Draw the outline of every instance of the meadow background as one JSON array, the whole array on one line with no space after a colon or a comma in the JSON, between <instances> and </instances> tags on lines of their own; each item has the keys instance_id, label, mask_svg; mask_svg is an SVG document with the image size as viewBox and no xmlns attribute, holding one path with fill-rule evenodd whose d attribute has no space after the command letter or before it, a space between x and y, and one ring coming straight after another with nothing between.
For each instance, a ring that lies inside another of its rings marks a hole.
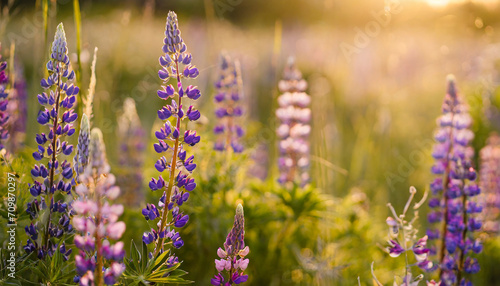
<instances>
[{"instance_id":1,"label":"meadow background","mask_svg":"<svg viewBox=\"0 0 500 286\"><path fill-rule=\"evenodd\" d=\"M483 147L490 132L500 130L499 70L500 66L500 1L461 1L444 4L439 1L401 1L280 0L88 1L81 1L81 90L86 91L90 78L90 67L94 47L98 47L97 82L94 106L94 125L103 131L112 173L125 176L137 170L120 164L120 142L117 138L117 121L126 97L134 98L145 135L144 165L141 191L147 202L154 196L146 184L155 173L154 164L158 157L152 147L156 113L163 103L155 96L160 84L157 73L167 11L176 10L184 39L200 72L196 82L202 92L198 107L204 117L197 129L202 138L195 151L199 166L195 175L199 185L184 209L192 217L184 234L185 246L178 253L184 262L182 268L190 273L185 278L196 281L195 285L207 285L215 272L213 261L232 223L236 202L244 201L246 223L246 242L250 248L249 285L356 285L359 276L362 285L373 285L369 266L373 260L378 279L389 285L395 275L403 275L404 258L391 259L383 250L387 237L386 218L389 214L386 204L390 202L399 210L404 207L410 186L416 186L420 199L431 181L433 132L446 90L445 79L450 72L455 75L460 92L471 107L475 137L473 144L477 153ZM36 95L42 90L39 84L57 22L64 22L73 68L78 69L77 41L73 0L52 0L48 8L47 43L42 18L42 1L1 1L0 40L4 51L15 41L15 56L23 67L28 89L26 143L16 152L13 167L20 176L18 205L22 210L29 196L27 184L32 181L28 171L35 161L30 157L35 147L34 134L38 132ZM277 184L277 147L275 111L278 92L277 85L288 56L293 56L309 85L307 92L312 96L311 185L302 191L284 189ZM219 53L222 49L241 61L245 96L245 153L228 158L212 150L214 119L213 88ZM485 251L480 256L481 272L471 278L475 285L499 285L500 240L496 237L486 240ZM129 205L123 218L127 225L124 242L139 241L147 227L140 213L146 201L138 195L121 201ZM25 243L24 225L28 222L27 215L19 211L19 242ZM420 235L425 233L427 206L421 209ZM378 23L375 17L382 17L385 22ZM125 189L128 184L118 181ZM6 240L2 231L0 241Z\"/></svg>"}]
</instances>

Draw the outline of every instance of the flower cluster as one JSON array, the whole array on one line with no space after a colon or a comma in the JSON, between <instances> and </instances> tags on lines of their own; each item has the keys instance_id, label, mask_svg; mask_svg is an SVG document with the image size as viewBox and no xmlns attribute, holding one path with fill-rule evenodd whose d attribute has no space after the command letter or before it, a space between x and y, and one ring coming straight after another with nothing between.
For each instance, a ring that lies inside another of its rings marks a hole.
<instances>
[{"instance_id":1,"label":"flower cluster","mask_svg":"<svg viewBox=\"0 0 500 286\"><path fill-rule=\"evenodd\" d=\"M7 73L7 61L2 61L2 57L0 54L0 150L5 147L3 142L9 137L8 134L7 123L9 119L9 115L7 111L8 99L7 85L9 81Z\"/></svg>"},{"instance_id":2,"label":"flower cluster","mask_svg":"<svg viewBox=\"0 0 500 286\"><path fill-rule=\"evenodd\" d=\"M304 186L309 180L308 168L310 163L309 156L309 144L308 139L311 129L309 124L311 117L311 111L308 107L311 101L310 96L304 92L307 87L306 81L302 79L302 75L296 67L293 59L289 59L284 71L284 78L279 83L279 88L282 93L278 98L279 107L276 111L276 115L281 123L277 130L277 134L280 139L279 146L280 157L278 163L280 171L279 183L282 183L299 181Z\"/></svg>"},{"instance_id":3,"label":"flower cluster","mask_svg":"<svg viewBox=\"0 0 500 286\"><path fill-rule=\"evenodd\" d=\"M120 156L120 165L126 169L120 174L119 179L120 185L123 192L124 201L132 205L137 205L142 204L144 197L142 190L142 180L143 182L142 170L144 159L143 152L146 146L144 142L145 131L142 127L140 119L137 113L135 102L131 97L124 100L123 109L123 113L118 119L118 137Z\"/></svg>"},{"instance_id":4,"label":"flower cluster","mask_svg":"<svg viewBox=\"0 0 500 286\"><path fill-rule=\"evenodd\" d=\"M500 210L500 137L496 134L491 134L487 141L487 145L480 151L480 158L481 162L480 169L480 186L482 191L483 191L481 199L484 209L481 217L484 223L483 230L488 233L495 235L500 231L500 224L499 220Z\"/></svg>"},{"instance_id":5,"label":"flower cluster","mask_svg":"<svg viewBox=\"0 0 500 286\"><path fill-rule=\"evenodd\" d=\"M7 148L11 154L15 154L17 150L23 146L26 134L27 102L27 84L24 75L24 71L20 63L16 62L14 71L15 73L13 88L9 90L9 103L7 107L7 112L10 116L8 130L9 136L10 136Z\"/></svg>"},{"instance_id":6,"label":"flower cluster","mask_svg":"<svg viewBox=\"0 0 500 286\"><path fill-rule=\"evenodd\" d=\"M78 282L82 285L102 285L102 281L107 285L114 285L124 270L123 258L125 254L123 241L111 244L110 240L119 240L125 230L125 223L118 221L118 217L122 214L124 209L122 205L113 205L108 202L117 199L120 192L119 187L115 186L115 177L109 173L110 168L107 162L106 153L101 131L95 127L91 132L89 149L90 159L84 170L79 176L80 183L74 188L79 197L73 204L73 208L76 214L73 220L74 227L80 234L75 235L74 241L75 245L80 251L75 257L75 263L78 276L75 277L74 282Z\"/></svg>"},{"instance_id":7,"label":"flower cluster","mask_svg":"<svg viewBox=\"0 0 500 286\"><path fill-rule=\"evenodd\" d=\"M243 151L243 147L238 141L244 134L243 128L237 124L237 119L242 116L243 110L238 104L242 97L242 82L239 61L233 61L228 54L222 53L220 57L219 75L215 83L216 93L214 100L217 105L215 113L219 123L214 128L214 132L217 136L217 140L214 145L214 149L218 151L222 151L231 147L234 152L239 153Z\"/></svg>"},{"instance_id":8,"label":"flower cluster","mask_svg":"<svg viewBox=\"0 0 500 286\"><path fill-rule=\"evenodd\" d=\"M196 101L201 95L199 88L191 85L184 87L180 79L195 79L199 73L197 68L191 64L192 57L182 39L178 24L177 16L174 12L170 11L167 18L165 36L163 49L164 55L158 59L162 67L157 74L164 83L157 93L159 97L168 103L157 112L158 116L164 123L160 130L154 132L158 142L154 144L155 151L160 154L166 154L156 162L155 167L160 173L167 172L166 181L161 175L157 178L152 178L148 185L152 191L159 191L163 193L157 206L149 203L142 212L146 220L154 222L157 228L143 234L143 240L146 244L155 243L154 257L163 252L166 238L176 248L182 247L183 243L179 233L173 228L181 228L189 221L189 216L183 213L179 208L183 203L187 201L196 184L192 177L192 173L196 167L193 155L189 156L184 146L195 146L200 140L200 136L193 130L181 131L181 120L195 121L200 118L200 112L191 105L186 109L183 104L185 97ZM166 85L171 77L176 81L176 87L171 84ZM183 71L181 65L185 66Z\"/></svg>"},{"instance_id":9,"label":"flower cluster","mask_svg":"<svg viewBox=\"0 0 500 286\"><path fill-rule=\"evenodd\" d=\"M69 69L69 58L63 25L59 23L52 46L51 57L46 66L50 76L46 79L42 79L41 85L46 91L38 95L38 102L44 107L38 112L37 120L39 124L48 128L48 133L36 134L36 141L38 145L37 151L33 153L33 158L38 162L31 171L34 181L29 187L30 192L35 199L27 205L27 211L33 221L42 216L42 211L47 212L44 220L29 226L26 231L29 237L27 244L24 248L29 253L37 250L38 257L42 258L47 254L52 255L57 245L50 238L61 238L65 232L73 230L70 224L71 206L66 199L65 194L70 194L75 183L73 179L73 168L67 160L61 161L66 156L70 156L74 148L63 139L74 134L73 122L77 119L77 115L72 109L76 101L76 96L79 91L78 87L70 83L75 78L75 73ZM42 231L42 237L38 236L38 231Z\"/></svg>"},{"instance_id":10,"label":"flower cluster","mask_svg":"<svg viewBox=\"0 0 500 286\"><path fill-rule=\"evenodd\" d=\"M433 263L429 261L428 257L430 250L427 246L428 236L426 235L420 238L417 237L418 230L414 225L418 218L418 210L425 200L425 194L422 200L413 206L414 214L412 219L408 220L406 216L416 192L415 187L410 187L410 197L407 202L401 215L398 215L392 205L388 204L393 216L387 218L386 222L389 227L389 238L387 251L391 257L397 257L402 254L406 257L404 284L402 285L417 285L422 278L422 276L412 277L411 265L409 261L408 253L412 253L415 260L415 265L422 269L427 270L432 268Z\"/></svg>"},{"instance_id":11,"label":"flower cluster","mask_svg":"<svg viewBox=\"0 0 500 286\"><path fill-rule=\"evenodd\" d=\"M468 256L471 252L478 253L482 250L481 242L472 239L471 233L481 228L481 223L474 214L481 213L482 207L470 198L479 195L480 189L474 182L476 178L476 172L471 165L471 160L473 156L473 150L469 145L474 136L473 132L469 128L471 124L471 118L468 112L468 108L457 92L454 80L450 75L448 82L448 90L442 106L442 115L437 119L438 128L435 134L436 143L432 154L436 162L432 168L432 173L437 176L430 186L433 196L428 202L432 210L428 215L428 219L431 224L441 224L441 228L430 228L427 233L430 240L440 240L440 247L438 259L440 271L440 277L442 285L454 285L458 283L463 284L470 283L463 278L464 272L471 274L479 271L479 266L476 259Z\"/></svg>"},{"instance_id":12,"label":"flower cluster","mask_svg":"<svg viewBox=\"0 0 500 286\"><path fill-rule=\"evenodd\" d=\"M218 272L218 273L211 281L211 285L220 285L225 286L244 283L248 280L248 275L245 275L244 272L248 266L250 260L246 256L249 252L249 247L245 246L244 239L244 213L242 205L238 204L233 226L226 239L224 245L224 249L220 248L216 251L220 259L215 259L215 266ZM227 278L222 274L225 270L228 273Z\"/></svg>"}]
</instances>

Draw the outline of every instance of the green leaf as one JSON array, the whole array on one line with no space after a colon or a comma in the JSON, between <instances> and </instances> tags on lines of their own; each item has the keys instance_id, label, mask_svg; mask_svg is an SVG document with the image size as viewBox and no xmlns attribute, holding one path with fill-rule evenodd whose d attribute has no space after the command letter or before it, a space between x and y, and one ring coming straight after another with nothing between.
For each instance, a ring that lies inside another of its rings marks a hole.
<instances>
[{"instance_id":1,"label":"green leaf","mask_svg":"<svg viewBox=\"0 0 500 286\"><path fill-rule=\"evenodd\" d=\"M80 7L79 2L79 0L73 0L74 19L76 31L76 47L77 61L78 69L74 72L76 72L76 80L77 86L81 86L82 69L81 58L81 30L82 24ZM79 104L77 105L80 112L83 110L83 103L82 99L83 93L78 94L78 102Z\"/></svg>"},{"instance_id":2,"label":"green leaf","mask_svg":"<svg viewBox=\"0 0 500 286\"><path fill-rule=\"evenodd\" d=\"M148 249L147 245L143 242L142 243L142 252L141 269L143 273L146 271L146 270L148 262Z\"/></svg>"},{"instance_id":3,"label":"green leaf","mask_svg":"<svg viewBox=\"0 0 500 286\"><path fill-rule=\"evenodd\" d=\"M168 276L170 277L166 277L150 279L147 281L158 283L175 284L173 283L180 284L190 284L195 282L193 281L185 280L185 279L177 277L172 277Z\"/></svg>"},{"instance_id":4,"label":"green leaf","mask_svg":"<svg viewBox=\"0 0 500 286\"><path fill-rule=\"evenodd\" d=\"M130 250L132 257L132 262L135 267L135 269L139 270L140 266L139 267L139 263L141 260L141 253L138 249L134 241L132 239L131 250Z\"/></svg>"},{"instance_id":5,"label":"green leaf","mask_svg":"<svg viewBox=\"0 0 500 286\"><path fill-rule=\"evenodd\" d=\"M170 250L166 250L168 251L165 251L161 254L155 259L153 264L149 267L148 266L147 272L153 272L159 267L165 263L168 258L168 254L170 253Z\"/></svg>"}]
</instances>

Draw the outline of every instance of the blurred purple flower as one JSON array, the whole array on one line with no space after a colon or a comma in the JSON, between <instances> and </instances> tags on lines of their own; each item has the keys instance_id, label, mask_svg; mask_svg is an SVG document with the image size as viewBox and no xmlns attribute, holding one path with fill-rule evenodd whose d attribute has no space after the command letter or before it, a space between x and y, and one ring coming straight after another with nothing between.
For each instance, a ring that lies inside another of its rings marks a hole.
<instances>
[{"instance_id":1,"label":"blurred purple flower","mask_svg":"<svg viewBox=\"0 0 500 286\"><path fill-rule=\"evenodd\" d=\"M221 151L232 149L234 153L241 153L244 149L242 144L240 143L240 139L244 134L243 128L238 124L238 120L243 113L239 103L243 96L242 81L239 61L235 60L233 61L227 53L221 53L220 58L218 78L215 83L216 92L214 99L217 106L215 113L217 120L217 124L214 129L214 133L218 136L214 146L214 150Z\"/></svg>"},{"instance_id":2,"label":"blurred purple flower","mask_svg":"<svg viewBox=\"0 0 500 286\"><path fill-rule=\"evenodd\" d=\"M145 138L145 132L143 128L138 114L137 113L135 101L131 98L126 98L123 104L123 112L118 119L118 135L120 164L124 168L118 177L121 190L123 191L123 199L129 206L138 206L144 203L144 195L142 187L143 178L144 152L146 147Z\"/></svg>"},{"instance_id":3,"label":"blurred purple flower","mask_svg":"<svg viewBox=\"0 0 500 286\"><path fill-rule=\"evenodd\" d=\"M481 191L475 183L476 171L472 168L471 163L473 156L473 149L469 146L474 136L473 132L469 129L472 121L468 111L468 107L463 101L457 91L453 77L449 75L448 82L448 89L442 107L442 114L437 121L438 128L435 133L436 142L433 153L435 163L431 170L437 179L431 184L433 198L429 201L429 205L433 210L428 217L430 223L441 223L440 228L432 227L428 230L429 239L439 239L438 263L440 270L441 285L453 285L457 283L469 283L463 276L464 269L467 255L470 255L471 250L465 247L465 242L474 230L478 230L482 224L474 218L476 212L481 212L481 207L468 208L472 203L471 197L477 196Z\"/></svg>"},{"instance_id":4,"label":"blurred purple flower","mask_svg":"<svg viewBox=\"0 0 500 286\"><path fill-rule=\"evenodd\" d=\"M302 79L302 75L295 65L293 58L290 58L285 68L283 80L279 81L279 88L282 93L278 98L279 107L276 111L276 116L281 123L277 130L277 134L279 138L279 150L280 156L278 160L278 165L280 172L279 183L284 184L290 182L300 182L301 186L307 184L310 180L308 171L310 162L309 155L309 142L308 140L311 129L309 124L311 117L311 111L308 107L311 101L310 96L304 92L307 87L306 81Z\"/></svg>"},{"instance_id":5,"label":"blurred purple flower","mask_svg":"<svg viewBox=\"0 0 500 286\"><path fill-rule=\"evenodd\" d=\"M113 205L109 203L117 198L120 192L119 187L115 186L115 176L109 173L109 168L106 157L106 152L101 131L97 128L93 128L90 134L89 155L90 160L79 176L80 183L76 186L75 190L79 197L73 204L73 208L76 214L73 220L75 229L80 233L74 237L75 246L81 250L75 257L75 262L79 281L81 285L102 285L102 281L107 285L114 285L126 266L122 263L125 253L123 241L110 244L110 240L119 240L126 229L125 223L117 220L124 210L122 205Z\"/></svg>"},{"instance_id":6,"label":"blurred purple flower","mask_svg":"<svg viewBox=\"0 0 500 286\"><path fill-rule=\"evenodd\" d=\"M499 220L500 212L500 137L496 134L491 134L487 141L487 145L481 149L480 154L481 165L480 166L480 185L483 192L481 195L480 200L484 209L481 217L484 222L483 230L491 235L497 235L500 230L500 224ZM471 201L468 206L472 213L474 208Z\"/></svg>"},{"instance_id":7,"label":"blurred purple flower","mask_svg":"<svg viewBox=\"0 0 500 286\"><path fill-rule=\"evenodd\" d=\"M15 71L15 81L12 88L9 91L9 102L7 106L7 112L10 117L8 127L9 138L7 148L9 153L13 154L23 146L25 141L27 112L27 84L24 75L24 71L21 64L15 61L14 73Z\"/></svg>"},{"instance_id":8,"label":"blurred purple flower","mask_svg":"<svg viewBox=\"0 0 500 286\"><path fill-rule=\"evenodd\" d=\"M7 74L7 61L2 61L2 57L0 53L0 150L5 149L4 143L9 137L8 127L8 123L10 116L10 114L7 109L8 105L9 90L7 90L7 85L9 81L9 78Z\"/></svg>"}]
</instances>

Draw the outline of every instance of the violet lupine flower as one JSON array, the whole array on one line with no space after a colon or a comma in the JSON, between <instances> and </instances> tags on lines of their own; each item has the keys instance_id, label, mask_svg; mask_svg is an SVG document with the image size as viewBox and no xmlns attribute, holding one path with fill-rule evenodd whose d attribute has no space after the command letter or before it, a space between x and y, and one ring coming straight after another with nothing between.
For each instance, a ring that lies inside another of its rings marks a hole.
<instances>
[{"instance_id":1,"label":"violet lupine flower","mask_svg":"<svg viewBox=\"0 0 500 286\"><path fill-rule=\"evenodd\" d=\"M300 182L301 185L305 185L309 180L308 170L310 161L309 158L309 145L308 138L311 131L309 123L311 118L311 111L309 107L311 99L309 95L304 92L307 87L306 81L302 79L300 71L296 68L294 60L290 57L284 71L284 77L279 83L279 88L282 93L278 98L279 107L276 111L276 116L282 122L276 131L279 138L279 149L280 155L278 162L280 173L279 182L283 184L289 182Z\"/></svg>"},{"instance_id":2,"label":"violet lupine flower","mask_svg":"<svg viewBox=\"0 0 500 286\"><path fill-rule=\"evenodd\" d=\"M214 145L214 150L221 151L228 150L230 147L236 153L240 153L244 150L239 140L244 134L244 130L237 122L238 118L242 116L243 112L242 108L238 104L242 97L242 84L240 66L237 60L233 61L228 54L222 53L220 57L219 75L217 81L215 82L216 92L214 99L217 105L215 113L218 123L213 130L217 137L217 140ZM199 112L193 115L199 117Z\"/></svg>"},{"instance_id":3,"label":"violet lupine flower","mask_svg":"<svg viewBox=\"0 0 500 286\"><path fill-rule=\"evenodd\" d=\"M249 258L245 258L249 252L249 247L244 244L244 211L242 205L238 203L234 223L232 228L228 235L224 244L224 249L220 248L216 251L220 259L215 259L215 264L218 274L211 280L211 284L216 286L221 285L225 286L244 283L248 280L248 275L245 275L244 272L248 266L249 262ZM223 275L224 271L226 271L228 275Z\"/></svg>"},{"instance_id":4,"label":"violet lupine flower","mask_svg":"<svg viewBox=\"0 0 500 286\"><path fill-rule=\"evenodd\" d=\"M9 139L7 148L9 153L13 154L23 146L25 141L26 129L27 107L27 84L24 75L24 71L20 63L16 62L14 70L15 72L15 80L12 87L9 91L9 103L7 107L7 112L10 116L8 130L10 138Z\"/></svg>"},{"instance_id":5,"label":"violet lupine flower","mask_svg":"<svg viewBox=\"0 0 500 286\"><path fill-rule=\"evenodd\" d=\"M9 113L7 112L8 100L8 95L7 86L9 79L6 71L7 69L7 61L2 61L2 57L0 54L0 150L4 149L4 141L8 139L9 135L7 127L7 123L9 120Z\"/></svg>"},{"instance_id":6,"label":"violet lupine flower","mask_svg":"<svg viewBox=\"0 0 500 286\"><path fill-rule=\"evenodd\" d=\"M142 127L140 119L137 113L135 102L131 97L124 100L123 113L118 119L118 138L120 154L120 164L124 167L124 171L119 177L120 186L123 193L124 200L127 204L136 206L142 204L144 200L144 195L142 189L142 184L143 178L142 171L144 160L145 141L144 143L145 132Z\"/></svg>"},{"instance_id":7,"label":"violet lupine flower","mask_svg":"<svg viewBox=\"0 0 500 286\"><path fill-rule=\"evenodd\" d=\"M44 258L47 254L51 256L56 249L57 245L56 239L60 239L65 232L71 232L73 227L69 224L71 213L71 204L64 199L56 200L56 194L60 199L60 194L70 194L75 182L73 178L73 169L71 165L65 158L69 157L73 151L73 145L68 144L64 139L74 134L73 122L77 119L77 115L72 109L76 101L75 95L79 93L79 88L71 83L75 76L74 71L70 71L70 65L65 35L63 25L59 23L55 36L51 52L51 58L46 65L49 72L49 78L41 80L41 86L46 90L38 96L38 101L42 106L37 117L37 122L46 128L46 133L37 134L35 139L38 145L37 151L33 153L33 158L38 162L31 171L34 181L28 188L35 199L27 205L27 211L30 215L34 227L27 233L29 237L25 250L29 253L35 251L40 259Z\"/></svg>"},{"instance_id":8,"label":"violet lupine flower","mask_svg":"<svg viewBox=\"0 0 500 286\"><path fill-rule=\"evenodd\" d=\"M488 138L486 147L481 149L480 154L481 165L480 172L480 184L482 192L481 197L481 201L484 208L481 217L484 223L483 230L484 231L492 235L497 235L500 231L500 224L499 220L500 212L500 138L497 134L493 134Z\"/></svg>"},{"instance_id":9,"label":"violet lupine flower","mask_svg":"<svg viewBox=\"0 0 500 286\"><path fill-rule=\"evenodd\" d=\"M414 216L411 220L408 215L408 211L417 191L413 186L409 189L410 195L402 213L398 215L392 205L389 202L388 206L391 211L392 215L386 219L386 222L389 227L389 237L387 251L391 257L398 257L403 254L405 257L405 275L401 286L418 285L419 281L423 278L421 275L413 276L412 270L412 266L416 266L422 269L427 270L432 268L433 263L429 261L429 256L430 250L427 246L428 236L426 235L417 240L418 228L415 227L414 223L418 216L418 210L424 201L416 202L413 208ZM410 262L410 253L413 253L414 261L416 262ZM400 285L395 282L394 285Z\"/></svg>"},{"instance_id":10,"label":"violet lupine flower","mask_svg":"<svg viewBox=\"0 0 500 286\"><path fill-rule=\"evenodd\" d=\"M73 160L74 170L76 175L76 179L79 183L79 174L83 173L89 162L89 156L90 134L90 123L88 118L86 114L83 114L80 125L80 129L78 138L77 151L75 156Z\"/></svg>"},{"instance_id":11,"label":"violet lupine flower","mask_svg":"<svg viewBox=\"0 0 500 286\"><path fill-rule=\"evenodd\" d=\"M152 219L158 229L153 229L149 232L144 233L143 240L146 244L155 243L154 257L164 251L165 239L169 240L175 248L180 248L184 243L179 233L174 228L182 228L190 218L180 210L180 206L187 201L196 184L191 175L196 166L193 155L188 155L185 145L193 146L200 141L200 136L193 130L182 130L181 121L185 119L193 122L199 118L192 115L199 113L192 105L185 109L183 103L186 97L192 100L198 99L201 94L197 87L190 85L184 88L181 79L196 78L199 73L197 68L191 64L192 57L182 39L178 24L177 16L174 12L170 11L167 18L165 36L163 49L164 55L158 59L162 67L158 74L164 83L158 92L158 96L162 99L169 100L165 106L157 112L159 119L165 122L161 129L155 132L158 143L154 144L155 151L160 154L165 154L156 162L155 167L159 172L164 173L166 180L161 175L157 178L152 178L148 185L152 191L158 190L163 193L157 206L149 204L142 212L147 220ZM171 84L167 85L170 78L174 78L176 82L176 87ZM150 213L158 208L159 217Z\"/></svg>"},{"instance_id":12,"label":"violet lupine flower","mask_svg":"<svg viewBox=\"0 0 500 286\"><path fill-rule=\"evenodd\" d=\"M74 239L75 246L81 251L75 256L75 263L77 275L74 280L83 286L98 285L114 285L126 267L122 262L125 254L123 242L119 241L114 244L110 242L120 239L126 228L125 223L117 220L124 210L122 205L109 203L118 197L120 190L115 184L115 176L109 173L109 166L107 162L105 148L101 132L97 127L91 130L89 151L91 160L79 177L81 183L76 186L75 190L79 197L73 204L73 208L76 214L73 220L75 229L79 232Z\"/></svg>"},{"instance_id":13,"label":"violet lupine flower","mask_svg":"<svg viewBox=\"0 0 500 286\"><path fill-rule=\"evenodd\" d=\"M440 224L439 228L430 228L427 232L429 239L433 240L440 239L440 249L438 259L440 271L440 277L442 285L466 284L470 282L463 278L464 273L475 273L479 270L476 259L467 256L481 251L481 247L473 247L481 244L471 237L472 232L479 230L482 226L475 214L480 213L482 208L476 204L471 198L476 196L480 193L480 189L474 182L477 174L470 164L473 156L473 151L469 144L475 135L469 129L471 121L467 106L457 92L454 79L449 76L448 83L448 90L442 108L443 114L437 119L438 128L435 134L436 143L432 154L436 161L431 172L437 176L430 186L433 196L429 201L429 205L432 209L428 216L429 223Z\"/></svg>"}]
</instances>

